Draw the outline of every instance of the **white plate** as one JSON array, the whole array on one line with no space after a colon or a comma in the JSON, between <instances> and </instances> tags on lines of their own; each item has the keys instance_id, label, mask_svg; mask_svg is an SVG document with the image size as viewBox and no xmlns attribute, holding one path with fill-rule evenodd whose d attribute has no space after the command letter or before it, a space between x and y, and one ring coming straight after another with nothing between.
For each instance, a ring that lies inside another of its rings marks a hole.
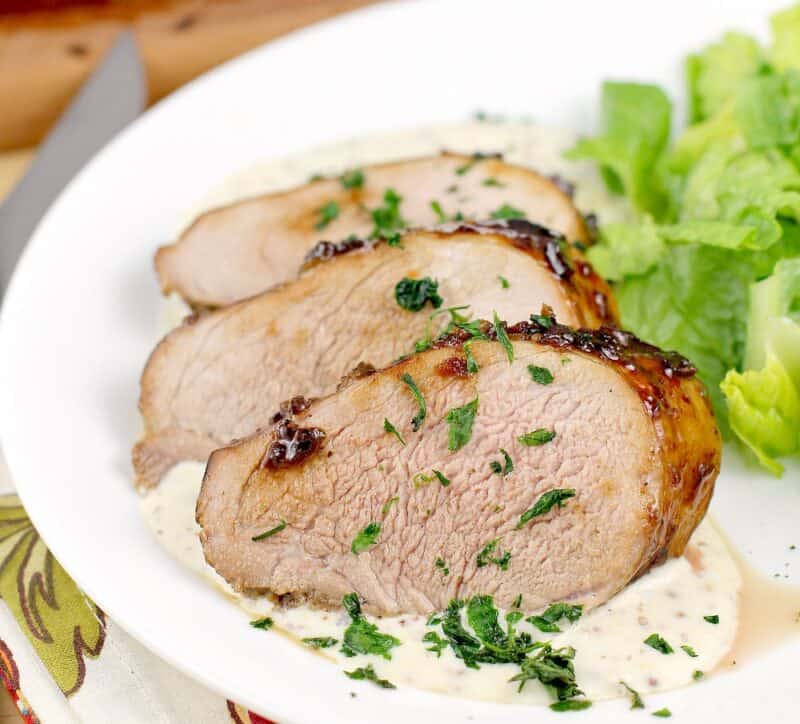
<instances>
[{"instance_id":1,"label":"white plate","mask_svg":"<svg viewBox=\"0 0 800 724\"><path fill-rule=\"evenodd\" d=\"M435 2L382 5L310 28L254 52L203 77L150 111L95 158L67 189L39 227L8 293L2 317L2 440L15 481L30 516L61 563L109 615L165 659L233 699L281 722L449 722L561 721L552 712L453 699L410 689L390 693L364 686L355 700L347 694L354 687L336 668L280 638L249 635L241 612L172 560L158 547L139 514L129 466L129 447L137 432L136 405L139 374L151 346L159 298L150 258L156 245L168 239L179 215L225 175L260 158L280 156L320 143L378 130L465 118L478 107L589 131L596 120L599 83L607 77L657 80L679 94L681 57L730 26L765 35L767 12L783 3L754 2L525 2ZM687 689L651 698L650 704L671 707L678 721L797 721L795 688L800 649L796 641L736 671ZM789 544L799 541L800 477L796 466L779 482L748 471L729 469L719 482L715 509L726 529L767 572L783 571ZM581 721L616 722L628 707L621 701L595 706Z\"/></svg>"}]
</instances>

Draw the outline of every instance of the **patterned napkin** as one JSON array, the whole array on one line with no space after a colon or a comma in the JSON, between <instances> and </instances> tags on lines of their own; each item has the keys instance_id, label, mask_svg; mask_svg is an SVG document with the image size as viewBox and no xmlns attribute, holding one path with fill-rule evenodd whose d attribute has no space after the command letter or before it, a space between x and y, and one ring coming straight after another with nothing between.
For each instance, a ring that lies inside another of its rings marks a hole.
<instances>
[{"instance_id":1,"label":"patterned napkin","mask_svg":"<svg viewBox=\"0 0 800 724\"><path fill-rule=\"evenodd\" d=\"M71 722L130 724L271 724L268 720L204 688L145 649L105 615L103 611L80 590L45 545L32 524L14 491L0 450L0 599L0 676L25 721L31 724L66 724Z\"/></svg>"}]
</instances>

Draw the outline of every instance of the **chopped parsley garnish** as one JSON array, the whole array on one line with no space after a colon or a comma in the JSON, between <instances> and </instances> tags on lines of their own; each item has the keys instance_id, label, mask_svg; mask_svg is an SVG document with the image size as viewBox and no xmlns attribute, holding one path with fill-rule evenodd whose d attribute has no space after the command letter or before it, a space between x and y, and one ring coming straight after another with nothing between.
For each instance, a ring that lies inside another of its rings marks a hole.
<instances>
[{"instance_id":1,"label":"chopped parsley garnish","mask_svg":"<svg viewBox=\"0 0 800 724\"><path fill-rule=\"evenodd\" d=\"M478 372L479 368L477 363L473 355L471 348L471 339L463 345L463 349L465 354L466 364L466 369L468 374L474 374Z\"/></svg>"},{"instance_id":2,"label":"chopped parsley garnish","mask_svg":"<svg viewBox=\"0 0 800 724\"><path fill-rule=\"evenodd\" d=\"M482 182L482 186L493 187L497 187L504 188L506 184L504 184L494 177L486 177Z\"/></svg>"},{"instance_id":3,"label":"chopped parsley garnish","mask_svg":"<svg viewBox=\"0 0 800 724\"><path fill-rule=\"evenodd\" d=\"M640 694L636 690L631 687L624 681L620 680L619 682L621 686L625 688L630 695L631 699L631 704L630 709L641 709L646 708Z\"/></svg>"},{"instance_id":4,"label":"chopped parsley garnish","mask_svg":"<svg viewBox=\"0 0 800 724\"><path fill-rule=\"evenodd\" d=\"M425 634L422 639L423 642L431 644L431 647L426 649L427 651L436 653L438 659L439 657L440 659L442 650L446 649L448 645L448 640L439 636L436 632L431 631Z\"/></svg>"},{"instance_id":5,"label":"chopped parsley garnish","mask_svg":"<svg viewBox=\"0 0 800 724\"><path fill-rule=\"evenodd\" d=\"M381 531L381 524L377 522L370 522L365 528L356 535L351 545L351 552L357 555L375 544Z\"/></svg>"},{"instance_id":6,"label":"chopped parsley garnish","mask_svg":"<svg viewBox=\"0 0 800 724\"><path fill-rule=\"evenodd\" d=\"M341 185L346 189L363 188L365 177L361 169L352 169L352 170L345 172L340 178Z\"/></svg>"},{"instance_id":7,"label":"chopped parsley garnish","mask_svg":"<svg viewBox=\"0 0 800 724\"><path fill-rule=\"evenodd\" d=\"M399 501L399 496L394 496L387 500L383 506L381 511L383 516L386 516L393 505Z\"/></svg>"},{"instance_id":8,"label":"chopped parsley garnish","mask_svg":"<svg viewBox=\"0 0 800 724\"><path fill-rule=\"evenodd\" d=\"M270 537L284 530L287 526L286 521L282 519L279 524L274 527L251 538L252 541L259 541Z\"/></svg>"},{"instance_id":9,"label":"chopped parsley garnish","mask_svg":"<svg viewBox=\"0 0 800 724\"><path fill-rule=\"evenodd\" d=\"M394 189L389 188L384 192L383 205L371 210L374 227L370 234L369 239L386 238L390 246L400 246L400 238L397 230L408 226L400 214L400 205L403 199Z\"/></svg>"},{"instance_id":10,"label":"chopped parsley garnish","mask_svg":"<svg viewBox=\"0 0 800 724\"><path fill-rule=\"evenodd\" d=\"M264 617L259 619L251 621L250 625L254 628L262 630L267 630L271 629L274 624L274 620L270 617Z\"/></svg>"},{"instance_id":11,"label":"chopped parsley garnish","mask_svg":"<svg viewBox=\"0 0 800 724\"><path fill-rule=\"evenodd\" d=\"M433 341L431 331L431 324L433 319L443 314L449 314L451 318L444 333L449 333L460 323L466 323L469 319L459 312L469 308L468 304L463 306L450 307L438 310L430 314L426 326L426 333L425 337L415 342L414 349L415 352L421 352L430 348Z\"/></svg>"},{"instance_id":12,"label":"chopped parsley garnish","mask_svg":"<svg viewBox=\"0 0 800 724\"><path fill-rule=\"evenodd\" d=\"M356 680L362 680L369 681L384 689L396 689L397 687L392 683L385 679L379 678L373 668L372 664L369 664L365 667L361 667L351 671L345 671L345 674L350 678Z\"/></svg>"},{"instance_id":13,"label":"chopped parsley garnish","mask_svg":"<svg viewBox=\"0 0 800 724\"><path fill-rule=\"evenodd\" d=\"M542 428L536 430L518 437L518 441L522 444L528 446L539 446L547 443L553 440L556 436L556 432L553 430L549 430Z\"/></svg>"},{"instance_id":14,"label":"chopped parsley garnish","mask_svg":"<svg viewBox=\"0 0 800 724\"><path fill-rule=\"evenodd\" d=\"M555 322L554 318L550 316L531 314L530 316L530 320L537 324L546 329L551 327Z\"/></svg>"},{"instance_id":15,"label":"chopped parsley garnish","mask_svg":"<svg viewBox=\"0 0 800 724\"><path fill-rule=\"evenodd\" d=\"M401 242L402 238L401 234L398 232L392 232L388 233L382 237L386 242L389 247L404 248Z\"/></svg>"},{"instance_id":16,"label":"chopped parsley garnish","mask_svg":"<svg viewBox=\"0 0 800 724\"><path fill-rule=\"evenodd\" d=\"M448 448L450 452L454 452L460 449L471 439L474 420L478 409L478 399L477 396L474 400L461 407L451 409L445 418L449 425L448 434Z\"/></svg>"},{"instance_id":17,"label":"chopped parsley garnish","mask_svg":"<svg viewBox=\"0 0 800 724\"><path fill-rule=\"evenodd\" d=\"M695 670L692 676L693 680L699 680L703 678L704 676L704 672L700 670Z\"/></svg>"},{"instance_id":18,"label":"chopped parsley garnish","mask_svg":"<svg viewBox=\"0 0 800 724\"><path fill-rule=\"evenodd\" d=\"M435 564L436 568L442 571L443 576L449 576L450 570L447 564L441 557L437 557Z\"/></svg>"},{"instance_id":19,"label":"chopped parsley garnish","mask_svg":"<svg viewBox=\"0 0 800 724\"><path fill-rule=\"evenodd\" d=\"M514 471L514 464L507 451L501 448L499 452L503 455L504 461L502 464L498 461L492 461L490 464L490 468L493 473L502 475L504 477Z\"/></svg>"},{"instance_id":20,"label":"chopped parsley garnish","mask_svg":"<svg viewBox=\"0 0 800 724\"><path fill-rule=\"evenodd\" d=\"M438 281L425 277L421 279L413 279L405 277L395 285L395 298L399 306L411 312L417 312L422 310L429 301L435 310L442 306L443 301L438 292Z\"/></svg>"},{"instance_id":21,"label":"chopped parsley garnish","mask_svg":"<svg viewBox=\"0 0 800 724\"><path fill-rule=\"evenodd\" d=\"M359 599L356 593L350 593L343 596L343 606L351 618L351 623L345 631L341 651L344 655L352 657L358 654L368 654L380 656L386 659L391 659L390 650L394 647L400 645L401 641L394 637L380 632L375 624L369 622L362 614Z\"/></svg>"},{"instance_id":22,"label":"chopped parsley garnish","mask_svg":"<svg viewBox=\"0 0 800 724\"><path fill-rule=\"evenodd\" d=\"M514 357L514 352L512 344L508 336L505 328L505 324L500 321L495 310L493 314L494 327L498 340L504 348L510 364L513 363Z\"/></svg>"},{"instance_id":23,"label":"chopped parsley garnish","mask_svg":"<svg viewBox=\"0 0 800 724\"><path fill-rule=\"evenodd\" d=\"M512 608L518 609L521 607L523 598L522 594L519 594L514 600L512 603Z\"/></svg>"},{"instance_id":24,"label":"chopped parsley garnish","mask_svg":"<svg viewBox=\"0 0 800 724\"><path fill-rule=\"evenodd\" d=\"M334 646L338 643L337 639L330 637L309 637L302 639L302 642L315 649L321 649L330 648Z\"/></svg>"},{"instance_id":25,"label":"chopped parsley garnish","mask_svg":"<svg viewBox=\"0 0 800 724\"><path fill-rule=\"evenodd\" d=\"M498 275L497 277L503 289L507 289L510 288L510 284L506 277L502 276L503 275Z\"/></svg>"},{"instance_id":26,"label":"chopped parsley garnish","mask_svg":"<svg viewBox=\"0 0 800 724\"><path fill-rule=\"evenodd\" d=\"M443 487L447 487L452 483L444 474L439 471L434 469L432 472L436 477L442 486Z\"/></svg>"},{"instance_id":27,"label":"chopped parsley garnish","mask_svg":"<svg viewBox=\"0 0 800 724\"><path fill-rule=\"evenodd\" d=\"M405 446L406 442L392 423L386 418L385 418L383 423L384 431L391 434L395 435L402 445Z\"/></svg>"},{"instance_id":28,"label":"chopped parsley garnish","mask_svg":"<svg viewBox=\"0 0 800 724\"><path fill-rule=\"evenodd\" d=\"M680 647L688 656L694 658L698 657L698 655L691 645L687 645L689 644L685 644Z\"/></svg>"},{"instance_id":29,"label":"chopped parsley garnish","mask_svg":"<svg viewBox=\"0 0 800 724\"><path fill-rule=\"evenodd\" d=\"M510 680L518 683L520 692L528 680L538 680L557 702L567 702L582 694L576 683L573 662L575 651L571 646L555 650L549 642L534 641L529 633L516 631L515 626L522 616L521 611L511 611L506 616L505 627L500 623L498 611L490 595L477 595L467 601L453 599L443 613L430 618L427 625L441 625L444 640L435 632L427 633L423 640L433 645L429 650L438 653L444 648L443 641L448 643L456 657L462 660L468 668L477 669L483 664L514 664L520 666L520 672ZM462 613L465 609L468 628L462 619ZM521 605L521 597L517 597L515 606Z\"/></svg>"},{"instance_id":30,"label":"chopped parsley garnish","mask_svg":"<svg viewBox=\"0 0 800 724\"><path fill-rule=\"evenodd\" d=\"M570 699L568 700L560 701L550 704L550 709L557 712L580 711L588 709L592 706L592 701L585 699Z\"/></svg>"},{"instance_id":31,"label":"chopped parsley garnish","mask_svg":"<svg viewBox=\"0 0 800 724\"><path fill-rule=\"evenodd\" d=\"M526 214L522 211L506 203L491 213L491 218L494 219L501 220L522 219L526 218Z\"/></svg>"},{"instance_id":32,"label":"chopped parsley garnish","mask_svg":"<svg viewBox=\"0 0 800 724\"><path fill-rule=\"evenodd\" d=\"M419 408L417 414L413 417L411 422L413 431L418 431L427 414L427 407L426 402L418 387L410 374L404 373L400 378L410 389L417 401Z\"/></svg>"},{"instance_id":33,"label":"chopped parsley garnish","mask_svg":"<svg viewBox=\"0 0 800 724\"><path fill-rule=\"evenodd\" d=\"M543 632L556 633L561 631L560 627L556 624L563 618L573 623L581 618L583 611L583 605L573 605L563 602L559 602L550 605L541 615L528 617L526 621L530 623Z\"/></svg>"},{"instance_id":34,"label":"chopped parsley garnish","mask_svg":"<svg viewBox=\"0 0 800 724\"><path fill-rule=\"evenodd\" d=\"M644 640L644 643L662 654L670 654L674 653L674 650L670 644L657 633L653 633Z\"/></svg>"},{"instance_id":35,"label":"chopped parsley garnish","mask_svg":"<svg viewBox=\"0 0 800 724\"><path fill-rule=\"evenodd\" d=\"M652 716L663 718L668 718L672 716L671 711L667 708L662 708L652 713Z\"/></svg>"},{"instance_id":36,"label":"chopped parsley garnish","mask_svg":"<svg viewBox=\"0 0 800 724\"><path fill-rule=\"evenodd\" d=\"M543 494L536 502L533 507L523 513L514 529L520 529L531 520L547 513L555 506L559 508L563 507L564 502L576 495L576 489L553 489Z\"/></svg>"},{"instance_id":37,"label":"chopped parsley garnish","mask_svg":"<svg viewBox=\"0 0 800 724\"><path fill-rule=\"evenodd\" d=\"M446 215L444 212L440 202L437 200L430 201L430 205L435 214L436 214L438 223L444 223L448 220Z\"/></svg>"},{"instance_id":38,"label":"chopped parsley garnish","mask_svg":"<svg viewBox=\"0 0 800 724\"><path fill-rule=\"evenodd\" d=\"M718 624L720 620L719 615L713 614L715 615L708 615L703 617L706 622L713 624Z\"/></svg>"},{"instance_id":39,"label":"chopped parsley garnish","mask_svg":"<svg viewBox=\"0 0 800 724\"><path fill-rule=\"evenodd\" d=\"M477 568L486 567L490 562L496 565L503 571L507 570L511 557L510 551L506 551L500 558L492 556L501 539L496 538L485 545L483 549L478 553L477 560Z\"/></svg>"},{"instance_id":40,"label":"chopped parsley garnish","mask_svg":"<svg viewBox=\"0 0 800 724\"><path fill-rule=\"evenodd\" d=\"M330 201L317 210L319 218L315 226L315 230L321 230L328 226L328 224L334 220L339 216L340 210L339 204L335 201Z\"/></svg>"},{"instance_id":41,"label":"chopped parsley garnish","mask_svg":"<svg viewBox=\"0 0 800 724\"><path fill-rule=\"evenodd\" d=\"M554 378L552 373L548 368L532 365L528 365L528 370L533 381L539 383L537 384L546 385L551 384Z\"/></svg>"}]
</instances>

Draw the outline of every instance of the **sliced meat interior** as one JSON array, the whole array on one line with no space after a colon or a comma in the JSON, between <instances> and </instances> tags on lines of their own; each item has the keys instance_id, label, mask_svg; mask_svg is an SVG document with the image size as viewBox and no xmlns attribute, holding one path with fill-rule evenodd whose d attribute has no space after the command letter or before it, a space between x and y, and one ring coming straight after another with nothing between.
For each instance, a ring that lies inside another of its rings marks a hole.
<instances>
[{"instance_id":1,"label":"sliced meat interior","mask_svg":"<svg viewBox=\"0 0 800 724\"><path fill-rule=\"evenodd\" d=\"M703 385L695 379L693 366L676 354L666 354L614 329L573 331L546 318L508 328L505 336L483 326L487 339L467 343L479 370L469 375L464 334L366 377L352 380L332 395L285 412L273 427L211 454L196 508L206 560L236 588L337 607L345 593L356 591L373 614L426 613L444 608L451 599L489 593L506 608L521 594L525 610L536 610L556 600L598 606L657 561L680 554L706 510L720 462L720 439Z\"/></svg>"},{"instance_id":2,"label":"sliced meat interior","mask_svg":"<svg viewBox=\"0 0 800 724\"><path fill-rule=\"evenodd\" d=\"M343 375L363 360L382 366L413 350L415 341L432 337L446 326L449 316L444 307L470 305L459 314L490 318L495 310L502 318L525 318L546 303L560 318L578 325L595 326L616 319L607 285L554 234L522 220L482 225L451 225L435 230L407 232L397 245L352 241L337 245L324 243L316 247L300 277L250 299L192 319L165 337L152 354L142 375L140 405L147 433L133 452L139 485L155 484L174 463L187 459L206 460L210 451L265 425L280 402L298 393L314 396L332 391ZM420 281L427 277L439 285L428 301L402 297L412 310L399 306L397 286L403 279ZM441 304L440 314L431 320L435 304Z\"/></svg>"},{"instance_id":3,"label":"sliced meat interior","mask_svg":"<svg viewBox=\"0 0 800 724\"><path fill-rule=\"evenodd\" d=\"M442 155L367 167L357 175L350 173L338 178L316 180L296 189L241 201L201 215L174 244L161 248L156 255L156 268L164 293L176 291L195 307L219 307L253 295L293 277L307 252L320 238L342 240L352 234L364 238L372 233L388 235L403 227L429 225L453 218L475 220L518 213L564 234L569 240L585 241L587 233L582 218L567 195L556 182L529 169L507 164L497 157L474 157L456 154Z\"/></svg>"}]
</instances>

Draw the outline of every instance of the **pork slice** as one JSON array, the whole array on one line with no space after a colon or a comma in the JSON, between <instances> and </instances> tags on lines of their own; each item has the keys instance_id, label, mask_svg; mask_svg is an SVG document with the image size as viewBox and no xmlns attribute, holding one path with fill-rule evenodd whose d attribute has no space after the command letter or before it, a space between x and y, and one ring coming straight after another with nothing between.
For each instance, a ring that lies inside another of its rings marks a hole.
<instances>
[{"instance_id":1,"label":"pork slice","mask_svg":"<svg viewBox=\"0 0 800 724\"><path fill-rule=\"evenodd\" d=\"M205 461L212 450L270 423L268 415L284 400L298 392L312 397L332 391L343 375L364 359L381 366L413 350L415 341L444 329L447 313L430 320L432 305L413 313L398 306L394 286L405 277L437 279L444 306L471 305L468 314L490 318L495 310L501 317L524 318L546 303L566 322L594 327L616 317L609 290L587 263L576 259L560 237L525 221L479 225L450 225L437 230L408 232L401 238L401 247L353 241L338 245L319 244L300 277L251 299L192 319L165 337L152 354L142 375L140 403L146 434L133 453L139 485L154 485L173 463L185 458Z\"/></svg>"},{"instance_id":2,"label":"pork slice","mask_svg":"<svg viewBox=\"0 0 800 724\"><path fill-rule=\"evenodd\" d=\"M451 599L489 593L506 608L521 594L526 610L537 610L557 600L597 607L657 561L681 554L692 531L704 516L720 463L720 438L704 388L687 361L675 354L664 354L625 333L609 329L576 331L544 320L507 329L514 356L511 364L505 346L494 338L469 342L480 371L467 375L463 336L350 383L276 426L211 454L196 507L206 560L237 589L307 599L321 606L338 606L344 594L355 590L374 614L426 613L443 608ZM478 400L469 441L453 452L447 413ZM519 525L524 515L553 490L575 491L573 496ZM372 522L382 527L375 543L357 554L352 551L353 539ZM427 415L415 431L419 404L403 376L410 375L426 402ZM550 384L534 381L530 366L551 372ZM538 429L538 445L524 445L519 438ZM515 468L507 475L501 449L507 451ZM497 542L481 564L481 553L492 540ZM388 419L404 442L384 427ZM450 482L445 487L433 471L438 471ZM445 576L437 558L450 570Z\"/></svg>"},{"instance_id":3,"label":"pork slice","mask_svg":"<svg viewBox=\"0 0 800 724\"><path fill-rule=\"evenodd\" d=\"M157 251L155 265L164 293L175 291L195 307L223 306L251 296L292 278L307 252L320 238L338 240L354 235L365 238L375 227L370 211L383 205L385 192L391 188L403 198L399 208L402 226L419 226L438 223L441 219L431 206L436 200L447 218L484 219L505 206L525 213L528 218L564 234L570 240L586 241L587 233L582 217L558 183L531 170L505 163L498 157L473 157L457 154L442 155L368 167L363 170L364 184L357 188L345 188L340 179L321 179L288 191L248 199L204 213L174 243ZM338 204L338 216L322 227L319 210L331 203Z\"/></svg>"}]
</instances>

